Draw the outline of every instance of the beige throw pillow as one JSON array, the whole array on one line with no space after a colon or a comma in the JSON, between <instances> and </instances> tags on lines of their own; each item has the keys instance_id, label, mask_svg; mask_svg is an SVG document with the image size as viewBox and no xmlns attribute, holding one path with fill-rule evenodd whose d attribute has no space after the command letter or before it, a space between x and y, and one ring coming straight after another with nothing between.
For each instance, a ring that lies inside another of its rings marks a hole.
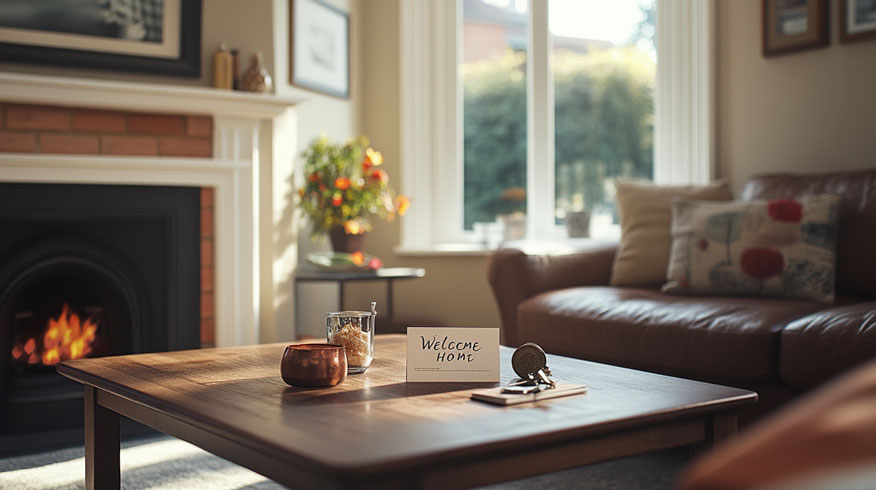
<instances>
[{"instance_id":1,"label":"beige throw pillow","mask_svg":"<svg viewBox=\"0 0 876 490\"><path fill-rule=\"evenodd\" d=\"M732 198L728 183L718 182L703 186L661 186L649 182L620 180L616 184L617 203L621 229L621 241L614 261L611 282L612 286L647 287L659 287L665 283L671 245L671 206L673 199L678 198L711 201L726 201Z\"/></svg>"}]
</instances>

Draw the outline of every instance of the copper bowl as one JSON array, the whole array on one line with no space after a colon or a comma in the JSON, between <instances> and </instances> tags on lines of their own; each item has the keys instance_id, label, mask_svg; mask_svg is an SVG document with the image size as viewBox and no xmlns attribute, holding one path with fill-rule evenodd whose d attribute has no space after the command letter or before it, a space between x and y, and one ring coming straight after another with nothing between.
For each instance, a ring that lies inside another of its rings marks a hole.
<instances>
[{"instance_id":1,"label":"copper bowl","mask_svg":"<svg viewBox=\"0 0 876 490\"><path fill-rule=\"evenodd\" d=\"M322 343L315 343L311 344L294 344L286 347L281 363L281 374L284 381L290 385L300 387L325 387L334 386L344 381L347 374L347 363L345 350L344 346Z\"/></svg>"}]
</instances>

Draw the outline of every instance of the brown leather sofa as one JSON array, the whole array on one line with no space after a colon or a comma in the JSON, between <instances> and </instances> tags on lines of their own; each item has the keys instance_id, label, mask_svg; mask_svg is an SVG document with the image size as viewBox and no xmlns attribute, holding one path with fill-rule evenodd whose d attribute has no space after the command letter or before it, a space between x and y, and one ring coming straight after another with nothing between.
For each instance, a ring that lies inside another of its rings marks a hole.
<instances>
[{"instance_id":1,"label":"brown leather sofa","mask_svg":"<svg viewBox=\"0 0 876 490\"><path fill-rule=\"evenodd\" d=\"M616 244L592 244L562 255L534 255L515 248L500 249L490 256L488 275L502 317L502 343L513 347L527 341L537 342L548 352L671 375L748 388L760 393L757 411L742 415L754 416L876 355L876 168L854 172L800 175L778 174L756 176L747 182L740 196L741 200L782 198L823 193L842 195L837 252L836 284L837 298L833 305L797 300L770 298L665 295L658 289L609 287Z\"/></svg>"}]
</instances>

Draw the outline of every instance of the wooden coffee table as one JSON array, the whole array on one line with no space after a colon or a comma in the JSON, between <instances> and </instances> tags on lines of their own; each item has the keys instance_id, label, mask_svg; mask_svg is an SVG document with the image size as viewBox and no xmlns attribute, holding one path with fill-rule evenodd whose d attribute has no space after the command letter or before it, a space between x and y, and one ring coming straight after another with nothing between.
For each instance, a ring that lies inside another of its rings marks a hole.
<instances>
[{"instance_id":1,"label":"wooden coffee table","mask_svg":"<svg viewBox=\"0 0 876 490\"><path fill-rule=\"evenodd\" d=\"M376 359L365 374L351 376L334 388L303 389L286 386L280 378L279 365L285 344L210 349L75 360L59 364L58 372L85 385L86 484L90 488L117 488L120 483L119 456L119 413L197 446L293 488L459 488L518 479L613 458L682 445L710 445L736 434L736 409L757 400L753 392L550 355L549 365L558 379L588 385L588 394L502 408L470 400L471 384L405 382L405 338L400 334L376 338ZM502 348L503 383L513 377L510 367L511 349Z\"/></svg>"}]
</instances>

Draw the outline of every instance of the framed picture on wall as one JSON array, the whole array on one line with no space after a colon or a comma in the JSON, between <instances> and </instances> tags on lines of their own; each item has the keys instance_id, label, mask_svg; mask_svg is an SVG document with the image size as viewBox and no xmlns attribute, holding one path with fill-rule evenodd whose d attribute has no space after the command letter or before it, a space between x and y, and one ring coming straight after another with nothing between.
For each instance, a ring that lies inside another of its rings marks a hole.
<instances>
[{"instance_id":1,"label":"framed picture on wall","mask_svg":"<svg viewBox=\"0 0 876 490\"><path fill-rule=\"evenodd\" d=\"M803 50L827 46L829 42L827 0L762 0L762 48L764 56L773 56Z\"/></svg>"},{"instance_id":2,"label":"framed picture on wall","mask_svg":"<svg viewBox=\"0 0 876 490\"><path fill-rule=\"evenodd\" d=\"M349 98L349 17L346 13L318 0L290 0L290 82L295 85L342 98Z\"/></svg>"},{"instance_id":3,"label":"framed picture on wall","mask_svg":"<svg viewBox=\"0 0 876 490\"><path fill-rule=\"evenodd\" d=\"M200 76L201 14L201 0L145 0L121 2L109 0L4 0L0 2L0 60L40 64L54 66L58 65L194 77Z\"/></svg>"},{"instance_id":4,"label":"framed picture on wall","mask_svg":"<svg viewBox=\"0 0 876 490\"><path fill-rule=\"evenodd\" d=\"M876 39L876 0L841 0L840 5L840 42L847 43L871 39Z\"/></svg>"}]
</instances>

